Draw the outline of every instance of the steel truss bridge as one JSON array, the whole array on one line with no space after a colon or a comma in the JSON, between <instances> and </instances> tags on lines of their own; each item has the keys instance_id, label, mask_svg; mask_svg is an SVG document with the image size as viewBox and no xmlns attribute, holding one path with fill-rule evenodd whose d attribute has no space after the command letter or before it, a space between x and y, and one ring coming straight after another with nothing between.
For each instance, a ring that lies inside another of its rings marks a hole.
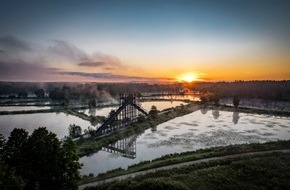
<instances>
[{"instance_id":1,"label":"steel truss bridge","mask_svg":"<svg viewBox=\"0 0 290 190\"><path fill-rule=\"evenodd\" d=\"M146 116L149 114L141 107L135 94L121 94L120 97L120 106L103 124L103 125L98 128L95 133L96 136L101 136L112 132L118 129L119 128L124 127L128 125L137 121L138 117L142 114Z\"/></svg>"}]
</instances>

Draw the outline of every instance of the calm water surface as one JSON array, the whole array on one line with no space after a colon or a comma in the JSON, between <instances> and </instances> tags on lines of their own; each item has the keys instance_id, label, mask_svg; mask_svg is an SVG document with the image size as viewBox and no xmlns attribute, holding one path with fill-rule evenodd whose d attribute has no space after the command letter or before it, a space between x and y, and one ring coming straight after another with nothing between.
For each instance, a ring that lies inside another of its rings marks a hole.
<instances>
[{"instance_id":1,"label":"calm water surface","mask_svg":"<svg viewBox=\"0 0 290 190\"><path fill-rule=\"evenodd\" d=\"M182 101L149 101L147 102L139 102L141 103L141 107L147 111L147 112L150 111L151 108L154 104L157 108L157 109L161 111L165 109L175 107L180 105L181 104L185 105L189 104ZM115 110L119 108L117 107L115 107L111 106L113 107L108 107L92 109L86 109L80 112L83 112L88 115L92 115L97 116L95 115L101 116L105 116L106 118L109 114L111 110Z\"/></svg>"},{"instance_id":2,"label":"calm water surface","mask_svg":"<svg viewBox=\"0 0 290 190\"><path fill-rule=\"evenodd\" d=\"M0 133L2 133L6 138L9 137L11 131L15 128L23 128L27 130L30 134L34 131L33 130L39 127L45 127L52 132L57 134L58 138L63 138L64 136L68 136L68 126L71 124L75 124L81 126L83 130L88 128L86 127L91 126L90 122L88 121L83 120L77 117L69 115L65 115L67 114L60 112L62 113L41 113L33 114L1 115L0 118Z\"/></svg>"},{"instance_id":3,"label":"calm water surface","mask_svg":"<svg viewBox=\"0 0 290 190\"><path fill-rule=\"evenodd\" d=\"M290 122L289 118L283 117L283 118L266 115L261 115L213 110L200 110L181 117L179 117L159 125L154 129L148 129L141 135L121 140L88 157L83 157L79 160L84 164L80 174L86 174L93 173L96 175L118 167L127 168L127 166L146 160L151 160L170 153L190 151L217 146L223 146L233 144L251 143L260 142L275 141L281 139L290 139Z\"/></svg>"},{"instance_id":4,"label":"calm water surface","mask_svg":"<svg viewBox=\"0 0 290 190\"><path fill-rule=\"evenodd\" d=\"M49 106L0 106L0 111L18 111L33 110L40 110L47 109L51 109L51 107Z\"/></svg>"}]
</instances>

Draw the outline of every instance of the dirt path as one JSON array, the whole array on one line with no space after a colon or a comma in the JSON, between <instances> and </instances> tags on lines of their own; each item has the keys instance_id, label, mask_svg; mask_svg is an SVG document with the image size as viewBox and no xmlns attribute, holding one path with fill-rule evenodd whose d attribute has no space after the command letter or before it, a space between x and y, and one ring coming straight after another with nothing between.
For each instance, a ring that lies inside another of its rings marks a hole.
<instances>
[{"instance_id":1,"label":"dirt path","mask_svg":"<svg viewBox=\"0 0 290 190\"><path fill-rule=\"evenodd\" d=\"M203 163L201 162L206 162L214 160L218 160L234 158L240 157L255 156L269 153L278 152L286 153L290 153L290 149L284 149L282 150L276 150L264 151L245 153L237 154L224 156L208 158L192 161L175 164L167 166L160 167L152 169L148 169L148 170L131 173L115 177L105 179L92 182L80 185L79 186L79 190L81 190L87 187L99 185L98 184L106 183L114 181L121 180L134 177L138 175L143 175L149 173L155 172L161 170L166 170L175 168L189 165Z\"/></svg>"}]
</instances>

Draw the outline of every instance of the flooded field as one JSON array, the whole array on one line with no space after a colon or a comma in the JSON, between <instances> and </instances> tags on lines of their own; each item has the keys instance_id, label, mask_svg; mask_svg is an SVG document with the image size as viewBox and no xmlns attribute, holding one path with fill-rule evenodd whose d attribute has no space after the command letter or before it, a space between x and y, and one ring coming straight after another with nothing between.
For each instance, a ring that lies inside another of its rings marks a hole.
<instances>
[{"instance_id":1,"label":"flooded field","mask_svg":"<svg viewBox=\"0 0 290 190\"><path fill-rule=\"evenodd\" d=\"M5 139L9 136L11 131L15 128L22 128L26 129L29 133L32 133L34 129L38 128L39 127L45 127L52 132L57 134L58 138L63 138L64 136L68 136L68 126L71 124L75 124L81 126L83 130L88 128L86 127L91 126L90 121L86 121L74 116L63 114L65 113L39 113L35 114L30 114L8 115L1 115L0 118L0 133L4 135Z\"/></svg>"},{"instance_id":2,"label":"flooded field","mask_svg":"<svg viewBox=\"0 0 290 190\"><path fill-rule=\"evenodd\" d=\"M49 106L0 106L0 111L21 111L34 110L38 110L51 109L51 107Z\"/></svg>"},{"instance_id":3,"label":"flooded field","mask_svg":"<svg viewBox=\"0 0 290 190\"><path fill-rule=\"evenodd\" d=\"M147 111L150 111L151 108L154 104L157 108L157 109L161 111L165 109L175 107L180 105L181 104L185 105L189 104L182 101L147 101L145 102L139 102L141 103L141 107ZM115 110L119 107L113 106L111 107L106 107L102 108L90 109L81 110L80 112L83 112L88 115L92 115L96 116L96 115L100 116L104 116L107 117L112 109L116 109Z\"/></svg>"},{"instance_id":4,"label":"flooded field","mask_svg":"<svg viewBox=\"0 0 290 190\"><path fill-rule=\"evenodd\" d=\"M154 96L142 97L143 100L150 99L157 99L172 100L185 100L196 101L200 101L200 95L198 94L193 94L191 95L162 95Z\"/></svg>"},{"instance_id":5,"label":"flooded field","mask_svg":"<svg viewBox=\"0 0 290 190\"><path fill-rule=\"evenodd\" d=\"M146 130L142 135L123 139L113 144L103 148L104 149L88 157L82 157L80 160L84 165L81 171L82 175L92 173L96 174L120 167L125 168L130 165L147 160L151 160L170 153L190 151L217 146L224 146L232 144L253 143L260 142L275 141L281 139L289 139L290 135L290 122L289 118L283 117L284 118L267 115L247 114L246 113L230 112L215 110L200 110L181 117L179 117L159 125L155 128Z\"/></svg>"}]
</instances>

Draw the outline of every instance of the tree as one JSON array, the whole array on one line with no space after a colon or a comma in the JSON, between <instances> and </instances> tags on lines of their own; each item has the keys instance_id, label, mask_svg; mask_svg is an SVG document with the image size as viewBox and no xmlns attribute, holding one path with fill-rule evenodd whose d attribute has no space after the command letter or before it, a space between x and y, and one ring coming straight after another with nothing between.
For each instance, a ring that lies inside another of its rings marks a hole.
<instances>
[{"instance_id":1,"label":"tree","mask_svg":"<svg viewBox=\"0 0 290 190\"><path fill-rule=\"evenodd\" d=\"M62 189L78 189L78 182L80 179L80 175L78 170L81 168L80 164L78 161L79 158L77 154L76 146L72 139L70 138L68 138L63 142L61 151L62 157L62 164L64 173L63 178Z\"/></svg>"},{"instance_id":2,"label":"tree","mask_svg":"<svg viewBox=\"0 0 290 190\"><path fill-rule=\"evenodd\" d=\"M109 118L114 115L116 111L112 109L109 113L108 118Z\"/></svg>"},{"instance_id":3,"label":"tree","mask_svg":"<svg viewBox=\"0 0 290 190\"><path fill-rule=\"evenodd\" d=\"M15 174L15 169L10 167L2 161L0 159L0 189L3 190L9 190L14 189L21 190L24 188L25 184L25 183L21 177L21 176Z\"/></svg>"},{"instance_id":4,"label":"tree","mask_svg":"<svg viewBox=\"0 0 290 190\"><path fill-rule=\"evenodd\" d=\"M28 94L26 91L20 91L18 94L18 98L27 98Z\"/></svg>"},{"instance_id":5,"label":"tree","mask_svg":"<svg viewBox=\"0 0 290 190\"><path fill-rule=\"evenodd\" d=\"M24 146L27 141L28 137L28 133L27 131L23 129L15 128L10 134L9 138L4 147L4 154L3 154L5 161L9 166L14 167L18 170L22 167L23 162L22 161L22 151Z\"/></svg>"},{"instance_id":6,"label":"tree","mask_svg":"<svg viewBox=\"0 0 290 190\"><path fill-rule=\"evenodd\" d=\"M153 118L156 118L158 114L158 111L156 106L152 105L151 110L149 112L149 116Z\"/></svg>"},{"instance_id":7,"label":"tree","mask_svg":"<svg viewBox=\"0 0 290 190\"><path fill-rule=\"evenodd\" d=\"M58 189L61 185L61 180L63 171L61 170L60 143L55 134L50 132L44 128L37 128L28 139L26 144L23 149L23 160L26 164L24 166L22 173L22 177L27 181L26 188L29 189L37 189L35 188L44 189Z\"/></svg>"},{"instance_id":8,"label":"tree","mask_svg":"<svg viewBox=\"0 0 290 190\"><path fill-rule=\"evenodd\" d=\"M38 90L34 90L36 91L34 92L37 97L40 98L44 98L45 97L45 93L44 89L36 89Z\"/></svg>"},{"instance_id":9,"label":"tree","mask_svg":"<svg viewBox=\"0 0 290 190\"><path fill-rule=\"evenodd\" d=\"M96 103L95 99L90 99L88 103L90 109L91 108L96 108Z\"/></svg>"},{"instance_id":10,"label":"tree","mask_svg":"<svg viewBox=\"0 0 290 190\"><path fill-rule=\"evenodd\" d=\"M6 143L6 140L2 134L0 134L0 160L4 159L3 158L4 152L4 147Z\"/></svg>"},{"instance_id":11,"label":"tree","mask_svg":"<svg viewBox=\"0 0 290 190\"><path fill-rule=\"evenodd\" d=\"M238 107L240 100L238 97L239 96L234 96L233 101L233 103L234 107Z\"/></svg>"},{"instance_id":12,"label":"tree","mask_svg":"<svg viewBox=\"0 0 290 190\"><path fill-rule=\"evenodd\" d=\"M74 124L71 124L69 127L69 135L71 138L75 138L81 136L82 134L82 128L81 127Z\"/></svg>"},{"instance_id":13,"label":"tree","mask_svg":"<svg viewBox=\"0 0 290 190\"><path fill-rule=\"evenodd\" d=\"M58 88L54 88L51 92L50 90L49 96L51 99L56 100L64 100L65 98L65 92L62 90Z\"/></svg>"},{"instance_id":14,"label":"tree","mask_svg":"<svg viewBox=\"0 0 290 190\"><path fill-rule=\"evenodd\" d=\"M219 104L220 98L220 96L216 94L215 95L214 94L212 98L216 106L220 105Z\"/></svg>"},{"instance_id":15,"label":"tree","mask_svg":"<svg viewBox=\"0 0 290 190\"><path fill-rule=\"evenodd\" d=\"M45 128L37 128L30 137L24 129L14 129L11 134L7 142L4 146L4 158L2 162L0 159L0 189L22 189L23 185L25 189L65 189L63 190L77 189L77 184L80 177L79 173L80 165L79 163L75 145L70 137L62 142L60 142L54 133L50 132ZM4 184L1 180L5 180Z\"/></svg>"}]
</instances>

